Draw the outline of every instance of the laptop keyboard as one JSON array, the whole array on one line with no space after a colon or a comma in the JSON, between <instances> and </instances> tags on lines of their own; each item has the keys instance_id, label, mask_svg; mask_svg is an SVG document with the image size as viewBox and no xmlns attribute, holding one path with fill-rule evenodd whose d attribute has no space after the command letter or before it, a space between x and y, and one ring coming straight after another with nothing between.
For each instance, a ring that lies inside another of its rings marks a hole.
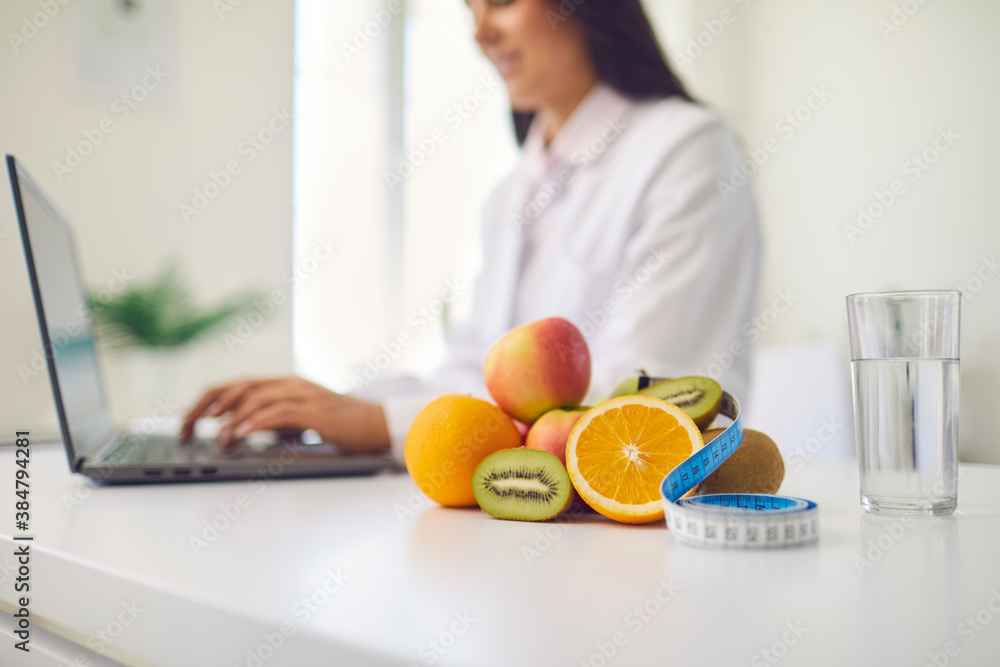
<instances>
[{"instance_id":1,"label":"laptop keyboard","mask_svg":"<svg viewBox=\"0 0 1000 667\"><path fill-rule=\"evenodd\" d=\"M215 440L197 440L189 442L181 442L177 436L161 436L151 435L144 438L129 437L122 440L115 448L102 458L101 463L112 465L126 463L133 464L162 463L213 459L217 453L217 446Z\"/></svg>"},{"instance_id":2,"label":"laptop keyboard","mask_svg":"<svg viewBox=\"0 0 1000 667\"><path fill-rule=\"evenodd\" d=\"M133 460L129 457L138 449L139 441L131 438L121 441L113 450L103 457L102 463L121 463Z\"/></svg>"}]
</instances>

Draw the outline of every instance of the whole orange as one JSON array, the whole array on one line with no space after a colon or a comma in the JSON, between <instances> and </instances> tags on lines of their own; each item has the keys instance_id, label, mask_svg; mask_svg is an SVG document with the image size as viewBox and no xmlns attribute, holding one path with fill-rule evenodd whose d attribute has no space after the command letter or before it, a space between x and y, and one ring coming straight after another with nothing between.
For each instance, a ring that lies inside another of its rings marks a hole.
<instances>
[{"instance_id":1,"label":"whole orange","mask_svg":"<svg viewBox=\"0 0 1000 667\"><path fill-rule=\"evenodd\" d=\"M419 489L432 500L444 506L455 507L476 506L471 483L474 470L484 458L495 451L520 447L522 443L520 434L512 419L499 408L487 402L467 395L445 394L433 400L422 409L410 427L404 446L405 463L410 474Z\"/></svg>"}]
</instances>

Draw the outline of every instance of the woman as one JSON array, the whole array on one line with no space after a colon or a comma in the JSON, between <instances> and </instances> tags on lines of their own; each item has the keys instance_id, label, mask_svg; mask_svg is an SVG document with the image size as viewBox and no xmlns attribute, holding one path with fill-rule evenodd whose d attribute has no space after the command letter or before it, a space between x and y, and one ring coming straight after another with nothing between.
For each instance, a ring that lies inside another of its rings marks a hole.
<instances>
[{"instance_id":1,"label":"woman","mask_svg":"<svg viewBox=\"0 0 1000 667\"><path fill-rule=\"evenodd\" d=\"M735 395L744 396L749 380L749 343L740 329L753 315L758 282L760 246L756 212L749 188L723 192L718 186L743 159L734 139L713 113L693 103L667 64L638 0L587 0L578 4L548 0L468 0L476 25L475 39L507 84L522 154L516 169L497 187L486 207L482 229L483 267L474 289L473 318L449 340L449 359L431 383L408 388L388 387L363 397L340 395L299 378L240 381L209 390L186 416L182 435L189 437L198 416L232 415L219 437L225 447L256 429L312 429L350 453L392 449L401 461L406 430L421 407L439 392L458 391L488 397L481 379L481 362L490 344L513 325L557 315L573 321L587 337L593 361L592 399L641 367L654 375L714 374Z\"/></svg>"}]
</instances>

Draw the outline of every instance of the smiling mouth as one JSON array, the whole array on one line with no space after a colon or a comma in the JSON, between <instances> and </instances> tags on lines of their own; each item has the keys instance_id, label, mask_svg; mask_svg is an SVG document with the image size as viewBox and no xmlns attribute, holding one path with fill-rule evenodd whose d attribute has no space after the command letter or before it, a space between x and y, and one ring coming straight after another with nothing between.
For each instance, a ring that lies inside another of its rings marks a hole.
<instances>
[{"instance_id":1,"label":"smiling mouth","mask_svg":"<svg viewBox=\"0 0 1000 667\"><path fill-rule=\"evenodd\" d=\"M505 78L514 73L522 60L518 54L505 54L501 55L495 55L490 58L501 76Z\"/></svg>"}]
</instances>

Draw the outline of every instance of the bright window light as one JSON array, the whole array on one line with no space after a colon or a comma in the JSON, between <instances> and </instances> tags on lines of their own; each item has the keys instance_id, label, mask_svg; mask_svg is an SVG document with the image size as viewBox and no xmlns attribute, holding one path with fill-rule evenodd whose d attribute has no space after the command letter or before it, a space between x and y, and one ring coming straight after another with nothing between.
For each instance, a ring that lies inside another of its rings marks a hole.
<instances>
[{"instance_id":1,"label":"bright window light","mask_svg":"<svg viewBox=\"0 0 1000 667\"><path fill-rule=\"evenodd\" d=\"M443 356L443 313L430 313L427 307L446 289L457 287L462 292L447 315L451 323L468 313L472 279L478 267L478 234L483 205L491 189L514 165L517 153L510 121L509 103L502 82L474 43L471 12L459 0L412 0L403 12L392 13L393 2L360 0L350 3L297 0L295 195L294 349L297 372L339 391L351 389L351 379L402 335L407 342L389 368L379 368L379 380L406 374L426 375ZM327 254L331 239L337 248Z\"/></svg>"}]
</instances>

